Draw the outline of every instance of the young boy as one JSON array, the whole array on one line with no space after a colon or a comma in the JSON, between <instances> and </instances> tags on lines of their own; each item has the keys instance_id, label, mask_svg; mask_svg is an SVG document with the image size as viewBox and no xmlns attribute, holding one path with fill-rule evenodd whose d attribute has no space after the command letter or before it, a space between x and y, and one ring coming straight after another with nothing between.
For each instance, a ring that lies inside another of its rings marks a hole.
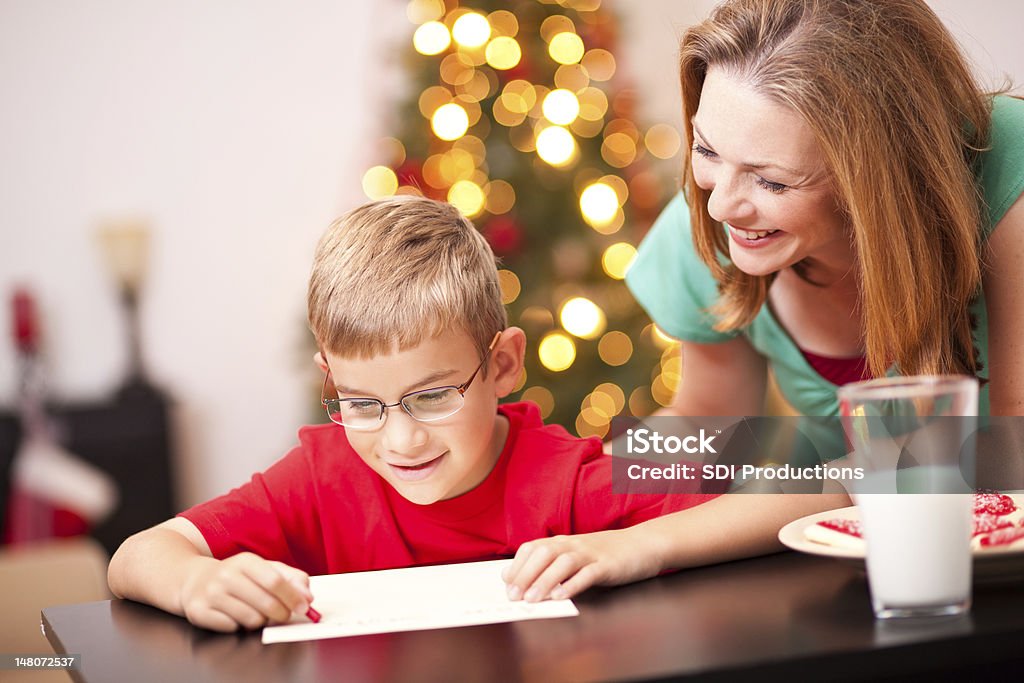
<instances>
[{"instance_id":1,"label":"young boy","mask_svg":"<svg viewBox=\"0 0 1024 683\"><path fill-rule=\"evenodd\" d=\"M308 294L309 321L320 351L314 358L325 374L324 403L333 424L303 428L296 448L250 482L126 540L111 560L108 576L114 594L149 603L211 629L226 631L286 621L310 608L309 575L517 556L505 575L511 600L570 596L596 583L615 584L655 575L666 568L773 549L771 539L761 532L745 553L694 540L683 556L677 546L710 522L703 515L662 528L634 524L705 501L704 494L612 495L611 462L598 439L576 439L559 427L543 425L536 407L528 402L498 406L498 400L512 392L523 367L525 340L522 330L507 326L493 254L482 236L450 205L421 198L397 197L359 207L335 223L322 238L315 257Z\"/></svg>"}]
</instances>

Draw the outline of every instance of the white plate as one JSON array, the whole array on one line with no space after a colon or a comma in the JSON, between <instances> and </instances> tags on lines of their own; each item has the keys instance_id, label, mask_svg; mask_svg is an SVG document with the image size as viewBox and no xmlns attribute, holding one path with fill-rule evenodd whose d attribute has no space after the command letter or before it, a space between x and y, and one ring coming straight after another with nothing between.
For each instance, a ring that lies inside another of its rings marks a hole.
<instances>
[{"instance_id":1,"label":"white plate","mask_svg":"<svg viewBox=\"0 0 1024 683\"><path fill-rule=\"evenodd\" d=\"M779 540L790 549L809 554L840 559L863 566L864 550L838 547L813 542L805 538L804 531L809 526L828 519L838 519L859 520L859 512L855 506L812 514L793 521L783 527L778 534ZM977 549L973 550L975 576L986 578L1024 578L1024 548L995 548L982 550ZM1024 494L1016 493L1010 495L1019 507L1024 507Z\"/></svg>"}]
</instances>

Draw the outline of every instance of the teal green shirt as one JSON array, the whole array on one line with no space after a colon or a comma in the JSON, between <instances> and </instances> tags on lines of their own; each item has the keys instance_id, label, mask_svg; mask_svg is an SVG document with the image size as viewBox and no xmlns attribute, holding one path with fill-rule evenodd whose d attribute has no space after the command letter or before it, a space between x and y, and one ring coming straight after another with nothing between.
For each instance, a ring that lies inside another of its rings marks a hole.
<instances>
[{"instance_id":1,"label":"teal green shirt","mask_svg":"<svg viewBox=\"0 0 1024 683\"><path fill-rule=\"evenodd\" d=\"M721 333L712 329L715 319L707 311L718 298L717 283L697 254L692 243L689 209L680 193L668 205L640 246L638 255L627 275L626 281L633 294L661 329L677 339L701 343L723 342L742 333L756 350L768 359L780 389L791 405L804 416L837 416L836 385L823 378L810 366L793 340L775 319L768 307L764 305L750 326L734 333ZM983 229L985 239L1014 202L1024 191L1024 101L1006 97L995 97L993 103L990 149L980 155L979 176L989 219ZM988 328L984 297L980 296L971 304L978 323L975 336L983 365L987 368ZM979 409L984 416L989 412L988 390L982 388Z\"/></svg>"}]
</instances>

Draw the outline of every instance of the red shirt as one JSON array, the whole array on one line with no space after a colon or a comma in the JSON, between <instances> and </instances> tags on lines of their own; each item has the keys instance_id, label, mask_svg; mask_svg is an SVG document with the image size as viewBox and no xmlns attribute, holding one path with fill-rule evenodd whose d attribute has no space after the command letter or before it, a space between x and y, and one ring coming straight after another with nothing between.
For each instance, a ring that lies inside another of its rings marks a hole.
<instances>
[{"instance_id":1,"label":"red shirt","mask_svg":"<svg viewBox=\"0 0 1024 683\"><path fill-rule=\"evenodd\" d=\"M696 505L715 496L695 493L649 494L612 494L612 458L603 454L601 440L572 438L561 426L543 426L537 407L531 403L513 403L498 408L510 420L509 436L493 470L481 484L463 495L423 506L406 500L361 460L348 443L343 429L332 424L302 428L299 433L300 444L270 468L237 489L180 513L199 528L215 557L222 559L246 550L291 565L314 575L510 557L522 543L540 537L621 528L667 513Z\"/></svg>"}]
</instances>

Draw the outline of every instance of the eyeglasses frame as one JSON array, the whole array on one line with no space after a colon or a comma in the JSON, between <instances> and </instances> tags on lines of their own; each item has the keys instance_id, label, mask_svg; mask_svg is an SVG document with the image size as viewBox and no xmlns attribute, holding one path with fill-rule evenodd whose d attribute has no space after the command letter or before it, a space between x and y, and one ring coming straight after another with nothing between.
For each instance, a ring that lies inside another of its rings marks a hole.
<instances>
[{"instance_id":1,"label":"eyeglasses frame","mask_svg":"<svg viewBox=\"0 0 1024 683\"><path fill-rule=\"evenodd\" d=\"M413 391L402 396L397 403L387 404L377 398L359 397L348 399L335 398L331 399L325 396L331 373L329 366L326 373L321 393L321 402L330 419L330 412L328 406L329 402L346 400L353 401L374 401L380 406L380 412L377 423L371 427L359 427L330 421L346 428L358 431L372 431L380 428L386 420L385 418L388 408L400 406L414 421L425 423L434 422L445 419L457 413L462 407L464 403L454 412L441 417L425 420L415 417L404 403L405 399L416 394L447 389L455 389L464 398L466 392L489 358L503 331L498 331L488 346L480 363L467 380L461 385L446 385ZM321 355L326 364L326 357L321 351Z\"/></svg>"}]
</instances>

